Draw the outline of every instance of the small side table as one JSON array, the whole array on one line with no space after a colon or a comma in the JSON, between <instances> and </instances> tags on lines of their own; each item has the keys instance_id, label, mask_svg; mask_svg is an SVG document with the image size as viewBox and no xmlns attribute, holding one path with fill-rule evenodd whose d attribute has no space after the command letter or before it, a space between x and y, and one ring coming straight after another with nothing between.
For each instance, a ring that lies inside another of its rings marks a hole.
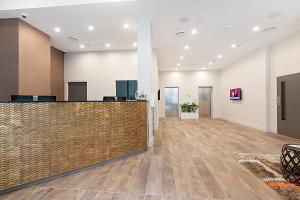
<instances>
[{"instance_id":1,"label":"small side table","mask_svg":"<svg viewBox=\"0 0 300 200\"><path fill-rule=\"evenodd\" d=\"M283 178L289 182L293 183L299 186L300 186L300 145L294 144L285 144L284 146L283 144L281 155L281 162L282 166Z\"/></svg>"}]
</instances>

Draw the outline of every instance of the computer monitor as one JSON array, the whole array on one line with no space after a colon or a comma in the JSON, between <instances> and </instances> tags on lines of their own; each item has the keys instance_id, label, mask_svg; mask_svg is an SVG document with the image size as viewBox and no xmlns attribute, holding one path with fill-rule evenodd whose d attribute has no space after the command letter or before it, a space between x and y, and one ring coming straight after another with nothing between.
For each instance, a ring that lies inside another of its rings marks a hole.
<instances>
[{"instance_id":1,"label":"computer monitor","mask_svg":"<svg viewBox=\"0 0 300 200\"><path fill-rule=\"evenodd\" d=\"M31 102L35 101L42 102L52 102L56 101L56 96L38 96L22 95L11 95L11 101L14 102Z\"/></svg>"},{"instance_id":2,"label":"computer monitor","mask_svg":"<svg viewBox=\"0 0 300 200\"><path fill-rule=\"evenodd\" d=\"M11 95L11 101L14 102L32 102L33 100L33 96L25 95Z\"/></svg>"},{"instance_id":3,"label":"computer monitor","mask_svg":"<svg viewBox=\"0 0 300 200\"><path fill-rule=\"evenodd\" d=\"M117 97L117 101L126 101L128 99L125 97Z\"/></svg>"},{"instance_id":4,"label":"computer monitor","mask_svg":"<svg viewBox=\"0 0 300 200\"><path fill-rule=\"evenodd\" d=\"M117 97L108 96L104 96L103 99L104 102L115 102L116 98Z\"/></svg>"},{"instance_id":5,"label":"computer monitor","mask_svg":"<svg viewBox=\"0 0 300 200\"><path fill-rule=\"evenodd\" d=\"M56 96L38 96L38 101L41 102L55 102L56 100Z\"/></svg>"}]
</instances>

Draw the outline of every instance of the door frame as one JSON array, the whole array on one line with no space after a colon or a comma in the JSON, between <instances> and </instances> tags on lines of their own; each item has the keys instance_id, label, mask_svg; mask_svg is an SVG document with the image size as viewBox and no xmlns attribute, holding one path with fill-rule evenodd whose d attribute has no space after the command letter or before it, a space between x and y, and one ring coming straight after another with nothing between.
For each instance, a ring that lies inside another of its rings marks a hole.
<instances>
[{"instance_id":1,"label":"door frame","mask_svg":"<svg viewBox=\"0 0 300 200\"><path fill-rule=\"evenodd\" d=\"M164 108L165 118L166 116L166 111L165 113L166 109L166 100L165 96L166 98L165 93L165 89L168 88L177 88L178 90L178 105L177 112L178 110L177 115L178 118L180 115L180 108L179 110L180 104L180 91L178 86L169 86L171 87L166 86L165 88L164 86Z\"/></svg>"},{"instance_id":2,"label":"door frame","mask_svg":"<svg viewBox=\"0 0 300 200\"><path fill-rule=\"evenodd\" d=\"M199 104L199 89L202 88L211 88L211 106L210 104L211 109L210 118L214 118L213 110L214 112L213 106L214 108L213 104L214 98L213 100L213 95L214 87L212 86L199 86L198 89L198 106ZM199 118L200 116L200 111L199 113Z\"/></svg>"},{"instance_id":3,"label":"door frame","mask_svg":"<svg viewBox=\"0 0 300 200\"><path fill-rule=\"evenodd\" d=\"M71 79L69 80L65 80L64 83L64 97L65 101L68 101L68 97L69 87L68 83L71 82L86 82L87 84L87 101L90 101L91 100L90 95L91 94L90 89L90 81L84 80L75 80Z\"/></svg>"}]
</instances>

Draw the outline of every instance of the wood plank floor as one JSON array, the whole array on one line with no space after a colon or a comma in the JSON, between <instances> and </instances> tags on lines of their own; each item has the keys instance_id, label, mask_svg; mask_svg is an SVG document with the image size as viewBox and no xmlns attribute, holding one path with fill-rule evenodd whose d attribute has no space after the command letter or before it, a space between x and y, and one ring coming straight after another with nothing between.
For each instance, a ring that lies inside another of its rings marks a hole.
<instances>
[{"instance_id":1,"label":"wood plank floor","mask_svg":"<svg viewBox=\"0 0 300 200\"><path fill-rule=\"evenodd\" d=\"M161 119L159 130L155 133L155 144L154 148L143 154L71 175L53 180L39 185L14 192L0 197L0 200L204 200L221 199L248 200L276 200L280 198L277 194L232 158L232 154L244 152L279 154L283 143L300 143L297 140L273 134L269 134L221 120L204 119L198 120L179 120L175 118Z\"/></svg>"}]
</instances>

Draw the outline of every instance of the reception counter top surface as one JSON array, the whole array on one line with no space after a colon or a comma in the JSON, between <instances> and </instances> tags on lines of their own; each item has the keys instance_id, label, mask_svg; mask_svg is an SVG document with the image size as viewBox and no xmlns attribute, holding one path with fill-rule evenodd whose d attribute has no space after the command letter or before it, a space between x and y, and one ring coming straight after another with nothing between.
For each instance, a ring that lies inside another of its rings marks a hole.
<instances>
[{"instance_id":1,"label":"reception counter top surface","mask_svg":"<svg viewBox=\"0 0 300 200\"><path fill-rule=\"evenodd\" d=\"M124 101L0 101L0 103L84 103L88 102L93 103L112 103L117 102L121 103L134 102L147 102L147 100L128 100Z\"/></svg>"},{"instance_id":2,"label":"reception counter top surface","mask_svg":"<svg viewBox=\"0 0 300 200\"><path fill-rule=\"evenodd\" d=\"M93 101L91 102L28 102L0 103L0 194L14 190L35 182L51 178L80 169L115 159L145 151L147 148L147 102L143 101L128 102L105 102Z\"/></svg>"}]
</instances>

